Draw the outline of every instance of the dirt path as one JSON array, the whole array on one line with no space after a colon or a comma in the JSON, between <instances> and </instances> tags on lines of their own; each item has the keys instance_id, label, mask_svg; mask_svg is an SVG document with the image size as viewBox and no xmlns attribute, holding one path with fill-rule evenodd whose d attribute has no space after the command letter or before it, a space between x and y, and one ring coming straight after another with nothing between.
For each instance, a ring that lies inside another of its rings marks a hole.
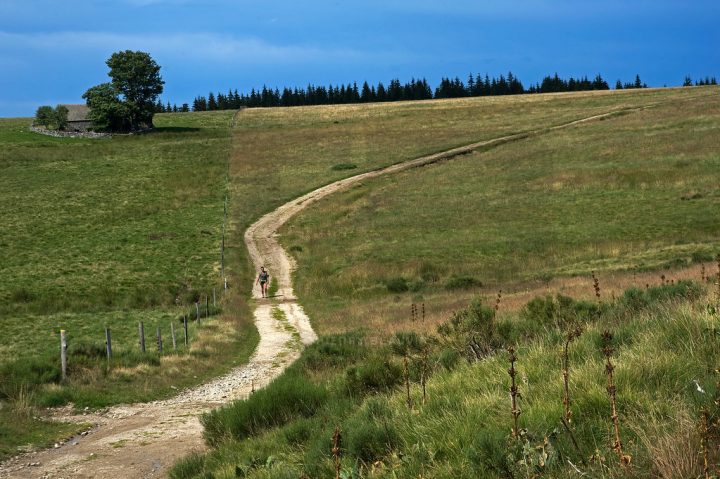
<instances>
[{"instance_id":1,"label":"dirt path","mask_svg":"<svg viewBox=\"0 0 720 479\"><path fill-rule=\"evenodd\" d=\"M479 142L408 161L334 182L287 203L261 218L245 232L245 242L257 271L264 264L278 281L278 295L269 301L261 298L259 287L253 286L253 296L256 300L255 321L261 338L256 351L248 363L213 381L183 392L171 399L144 404L120 405L99 413L80 415L59 412L56 416L61 420L95 424L93 429L49 450L19 456L0 465L0 478L88 478L101 477L136 478L163 477L175 461L191 452L204 450L199 414L235 399L247 397L252 387L259 388L266 385L298 357L303 346L311 343L317 338L303 309L297 302L292 285L293 261L277 242L277 231L288 220L313 202L364 180L453 158L465 154L560 129L641 109L634 108L608 112L555 126ZM273 315L273 308L278 308L285 315Z\"/></svg>"}]
</instances>

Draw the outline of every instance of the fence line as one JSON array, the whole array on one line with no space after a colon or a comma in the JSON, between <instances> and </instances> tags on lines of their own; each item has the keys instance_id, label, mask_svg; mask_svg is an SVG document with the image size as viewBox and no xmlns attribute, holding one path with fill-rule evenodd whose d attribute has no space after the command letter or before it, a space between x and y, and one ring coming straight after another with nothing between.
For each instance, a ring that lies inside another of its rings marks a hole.
<instances>
[{"instance_id":1,"label":"fence line","mask_svg":"<svg viewBox=\"0 0 720 479\"><path fill-rule=\"evenodd\" d=\"M68 376L68 364L72 357L68 353L68 345L71 339L71 334L64 329L60 331L60 358L61 374L62 380L66 380ZM111 328L105 327L101 330L104 335L105 356L109 367L112 361L114 355L113 348L113 341ZM145 326L144 321L139 321L137 330L138 338L136 346L143 355L147 354L145 336ZM189 351L190 340L189 331L189 319L188 314L184 314L178 319L182 322L183 338L183 342L186 351ZM157 324L155 338L156 342L157 354L161 356L164 354L166 348L163 340L162 331L162 326ZM173 350L177 352L177 331L175 327L175 320L171 320L169 324L170 334ZM197 316L197 326L202 326L199 301L195 303ZM209 293L206 297L205 319L211 317L211 311L209 307ZM219 313L214 303L213 315Z\"/></svg>"}]
</instances>

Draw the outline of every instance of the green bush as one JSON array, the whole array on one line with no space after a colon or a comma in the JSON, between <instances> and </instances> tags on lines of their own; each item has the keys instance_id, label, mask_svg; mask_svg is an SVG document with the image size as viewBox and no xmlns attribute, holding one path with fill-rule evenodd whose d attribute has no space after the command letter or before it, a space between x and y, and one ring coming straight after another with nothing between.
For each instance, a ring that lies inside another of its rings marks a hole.
<instances>
[{"instance_id":1,"label":"green bush","mask_svg":"<svg viewBox=\"0 0 720 479\"><path fill-rule=\"evenodd\" d=\"M691 254L691 261L694 263L702 263L714 261L715 257L711 253L707 252L696 251Z\"/></svg>"},{"instance_id":2,"label":"green bush","mask_svg":"<svg viewBox=\"0 0 720 479\"><path fill-rule=\"evenodd\" d=\"M394 277L386 280L385 285L388 291L392 293L400 293L409 291L409 286L408 282L405 278L401 277Z\"/></svg>"},{"instance_id":3,"label":"green bush","mask_svg":"<svg viewBox=\"0 0 720 479\"><path fill-rule=\"evenodd\" d=\"M358 168L357 167L357 165L350 163L339 163L339 164L332 165L330 169L336 171L349 170Z\"/></svg>"},{"instance_id":4,"label":"green bush","mask_svg":"<svg viewBox=\"0 0 720 479\"><path fill-rule=\"evenodd\" d=\"M193 453L177 461L170 470L168 474L171 479L193 479L201 476L199 475L203 472L205 464L205 455L198 453Z\"/></svg>"},{"instance_id":5,"label":"green bush","mask_svg":"<svg viewBox=\"0 0 720 479\"><path fill-rule=\"evenodd\" d=\"M329 336L324 336L310 346L306 348L300 360L302 367L309 371L315 371L322 368L346 366L354 363L364 358L367 353L367 348L363 342L363 334L356 332L349 332L344 334Z\"/></svg>"},{"instance_id":6,"label":"green bush","mask_svg":"<svg viewBox=\"0 0 720 479\"><path fill-rule=\"evenodd\" d=\"M33 389L43 384L61 381L61 374L59 360L53 357L45 356L39 356L37 357L30 357L19 360L11 361L0 364L0 399L9 397L21 384Z\"/></svg>"},{"instance_id":7,"label":"green bush","mask_svg":"<svg viewBox=\"0 0 720 479\"><path fill-rule=\"evenodd\" d=\"M482 287L482 282L471 276L463 276L453 275L446 281L445 285L446 289L450 290L463 289L469 289L478 287Z\"/></svg>"},{"instance_id":8,"label":"green bush","mask_svg":"<svg viewBox=\"0 0 720 479\"><path fill-rule=\"evenodd\" d=\"M672 300L693 300L699 298L702 293L702 287L693 281L685 280L681 280L676 283L668 284L642 289L634 287L626 289L620 301L622 306L635 311L649 307L655 304Z\"/></svg>"},{"instance_id":9,"label":"green bush","mask_svg":"<svg viewBox=\"0 0 720 479\"><path fill-rule=\"evenodd\" d=\"M536 324L537 326L554 327L563 330L575 324L579 321L598 316L600 309L596 304L583 301L577 301L570 297L559 294L554 298L550 295L543 297L536 297L529 301L522 309L520 313L520 318L524 321Z\"/></svg>"},{"instance_id":10,"label":"green bush","mask_svg":"<svg viewBox=\"0 0 720 479\"><path fill-rule=\"evenodd\" d=\"M461 357L458 351L454 349L450 349L446 348L441 351L438 356L437 360L440 365L448 371L453 370L457 365Z\"/></svg>"},{"instance_id":11,"label":"green bush","mask_svg":"<svg viewBox=\"0 0 720 479\"><path fill-rule=\"evenodd\" d=\"M209 445L216 446L226 439L242 439L258 433L270 427L282 425L295 418L312 416L317 410L327 402L329 395L325 388L314 384L294 370L289 370L265 388L256 392L246 400L238 401L219 409L210 412L202 416L201 421L205 429L204 436Z\"/></svg>"},{"instance_id":12,"label":"green bush","mask_svg":"<svg viewBox=\"0 0 720 479\"><path fill-rule=\"evenodd\" d=\"M400 444L400 438L393 425L392 414L386 403L378 399L371 399L359 413L352 417L343 424L342 430L344 431L345 447L349 456L366 463L371 463L383 459L391 454L394 449Z\"/></svg>"},{"instance_id":13,"label":"green bush","mask_svg":"<svg viewBox=\"0 0 720 479\"><path fill-rule=\"evenodd\" d=\"M497 334L495 323L495 311L484 305L481 298L474 298L468 307L453 314L450 320L443 323L437 329L445 346L454 349L460 353L466 355L469 360L476 360L485 357L501 345L500 339Z\"/></svg>"},{"instance_id":14,"label":"green bush","mask_svg":"<svg viewBox=\"0 0 720 479\"><path fill-rule=\"evenodd\" d=\"M390 345L392 352L397 355L403 356L421 352L424 346L424 342L416 332L410 332L398 331L395 335Z\"/></svg>"},{"instance_id":15,"label":"green bush","mask_svg":"<svg viewBox=\"0 0 720 479\"><path fill-rule=\"evenodd\" d=\"M378 355L374 355L356 366L352 366L346 370L346 387L350 395L362 395L372 392L377 392L386 391L393 388L402 382L403 375L402 369L399 365L384 358Z\"/></svg>"}]
</instances>

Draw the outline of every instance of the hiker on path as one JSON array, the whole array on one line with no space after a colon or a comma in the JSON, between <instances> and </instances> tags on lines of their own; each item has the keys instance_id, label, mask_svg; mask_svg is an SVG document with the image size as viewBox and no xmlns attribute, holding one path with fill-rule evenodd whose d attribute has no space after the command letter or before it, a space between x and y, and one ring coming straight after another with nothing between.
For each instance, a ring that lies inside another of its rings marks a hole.
<instances>
[{"instance_id":1,"label":"hiker on path","mask_svg":"<svg viewBox=\"0 0 720 479\"><path fill-rule=\"evenodd\" d=\"M260 284L261 291L263 299L267 297L267 290L269 282L270 277L269 273L265 269L263 265L256 281L256 284Z\"/></svg>"}]
</instances>

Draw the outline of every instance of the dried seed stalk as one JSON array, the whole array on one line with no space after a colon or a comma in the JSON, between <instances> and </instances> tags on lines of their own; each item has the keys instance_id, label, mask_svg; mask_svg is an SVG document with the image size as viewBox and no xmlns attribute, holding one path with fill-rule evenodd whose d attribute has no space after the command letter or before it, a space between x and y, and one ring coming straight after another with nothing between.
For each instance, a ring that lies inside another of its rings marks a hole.
<instances>
[{"instance_id":1,"label":"dried seed stalk","mask_svg":"<svg viewBox=\"0 0 720 479\"><path fill-rule=\"evenodd\" d=\"M612 412L611 416L614 432L614 440L611 448L617 453L622 466L626 466L630 464L631 460L631 456L624 454L622 448L622 442L620 437L619 420L617 412L616 397L616 387L614 383L614 377L613 372L615 368L611 361L612 355L614 351L611 345L613 336L609 331L605 331L602 335L603 343L603 353L606 359L606 363L605 372L608 377L608 384L607 389L610 399Z\"/></svg>"},{"instance_id":2,"label":"dried seed stalk","mask_svg":"<svg viewBox=\"0 0 720 479\"><path fill-rule=\"evenodd\" d=\"M428 350L426 345L423 349L422 362L421 378L422 396L422 404L425 405L426 403L426 384L427 380L428 358Z\"/></svg>"},{"instance_id":3,"label":"dried seed stalk","mask_svg":"<svg viewBox=\"0 0 720 479\"><path fill-rule=\"evenodd\" d=\"M340 479L341 461L340 447L341 443L341 433L339 427L336 427L332 437L333 442L333 446L332 451L334 461L335 469L335 479Z\"/></svg>"},{"instance_id":4,"label":"dried seed stalk","mask_svg":"<svg viewBox=\"0 0 720 479\"><path fill-rule=\"evenodd\" d=\"M563 354L562 377L563 375L564 393L563 401L564 409L564 419L570 424L572 421L571 401L569 391L569 346L572 341L580 336L581 332L580 328L576 328L568 333L564 345Z\"/></svg>"},{"instance_id":5,"label":"dried seed stalk","mask_svg":"<svg viewBox=\"0 0 720 479\"><path fill-rule=\"evenodd\" d=\"M518 418L521 413L517 401L520 396L516 382L516 378L517 372L514 367L517 357L515 354L515 348L511 346L508 350L510 365L508 372L511 379L510 395L511 397L511 413L513 417L512 438L519 438Z\"/></svg>"},{"instance_id":6,"label":"dried seed stalk","mask_svg":"<svg viewBox=\"0 0 720 479\"><path fill-rule=\"evenodd\" d=\"M594 271L591 271L591 275L593 280L593 286L598 303L600 303L601 299L599 280L596 275Z\"/></svg>"},{"instance_id":7,"label":"dried seed stalk","mask_svg":"<svg viewBox=\"0 0 720 479\"><path fill-rule=\"evenodd\" d=\"M717 270L718 268L717 275L717 297L719 307L720 305L720 254L718 254L717 257Z\"/></svg>"},{"instance_id":8,"label":"dried seed stalk","mask_svg":"<svg viewBox=\"0 0 720 479\"><path fill-rule=\"evenodd\" d=\"M494 307L495 315L496 317L500 306L502 295L502 290L500 289L497 294L496 299L495 305Z\"/></svg>"},{"instance_id":9,"label":"dried seed stalk","mask_svg":"<svg viewBox=\"0 0 720 479\"><path fill-rule=\"evenodd\" d=\"M412 405L410 391L409 369L408 362L408 356L405 352L404 359L404 377L406 389L407 398L407 402L408 408L412 408Z\"/></svg>"}]
</instances>

